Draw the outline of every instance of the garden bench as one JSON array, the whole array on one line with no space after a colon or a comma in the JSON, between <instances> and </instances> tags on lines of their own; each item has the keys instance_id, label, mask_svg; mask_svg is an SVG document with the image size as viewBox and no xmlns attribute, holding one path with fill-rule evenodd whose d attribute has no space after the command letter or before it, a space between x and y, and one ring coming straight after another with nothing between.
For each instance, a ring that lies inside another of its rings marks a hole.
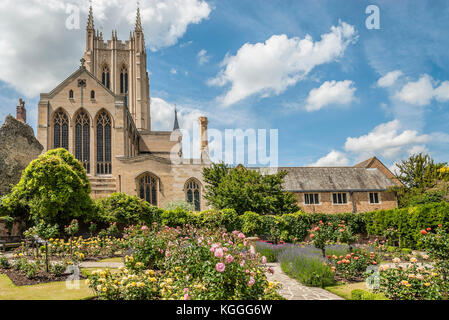
<instances>
[{"instance_id":1,"label":"garden bench","mask_svg":"<svg viewBox=\"0 0 449 320\"><path fill-rule=\"evenodd\" d=\"M0 250L4 252L8 249L11 248L15 248L20 247L23 240L22 239L20 236L0 236Z\"/></svg>"}]
</instances>

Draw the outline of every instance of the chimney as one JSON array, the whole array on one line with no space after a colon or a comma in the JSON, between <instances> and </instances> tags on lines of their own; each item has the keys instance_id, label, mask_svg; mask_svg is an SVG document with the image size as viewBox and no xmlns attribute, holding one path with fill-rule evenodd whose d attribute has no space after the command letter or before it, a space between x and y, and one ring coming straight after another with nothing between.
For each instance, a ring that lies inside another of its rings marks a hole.
<instances>
[{"instance_id":1,"label":"chimney","mask_svg":"<svg viewBox=\"0 0 449 320\"><path fill-rule=\"evenodd\" d=\"M26 115L25 102L21 99L19 99L19 104L16 108L16 119L21 122L26 123Z\"/></svg>"},{"instance_id":2,"label":"chimney","mask_svg":"<svg viewBox=\"0 0 449 320\"><path fill-rule=\"evenodd\" d=\"M206 117L199 117L198 119L200 126L200 147L201 159L206 158L208 158L208 136L207 132L208 128L208 118Z\"/></svg>"}]
</instances>

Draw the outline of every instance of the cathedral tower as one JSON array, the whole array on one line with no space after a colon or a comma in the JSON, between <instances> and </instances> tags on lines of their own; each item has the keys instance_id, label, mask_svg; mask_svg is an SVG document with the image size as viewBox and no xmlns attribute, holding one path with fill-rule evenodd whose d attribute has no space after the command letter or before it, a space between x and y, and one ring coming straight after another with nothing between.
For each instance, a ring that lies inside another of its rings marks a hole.
<instances>
[{"instance_id":1,"label":"cathedral tower","mask_svg":"<svg viewBox=\"0 0 449 320\"><path fill-rule=\"evenodd\" d=\"M146 62L146 49L144 36L140 14L140 8L137 8L136 22L134 31L130 32L130 39L124 42L118 39L117 32L113 30L111 40L104 42L102 33L95 30L94 23L92 5L89 11L89 15L86 30L86 49L84 55L87 70L89 71L110 90L117 95L122 95L127 97L128 108L134 120L136 127L139 131L151 131L149 77Z\"/></svg>"}]
</instances>

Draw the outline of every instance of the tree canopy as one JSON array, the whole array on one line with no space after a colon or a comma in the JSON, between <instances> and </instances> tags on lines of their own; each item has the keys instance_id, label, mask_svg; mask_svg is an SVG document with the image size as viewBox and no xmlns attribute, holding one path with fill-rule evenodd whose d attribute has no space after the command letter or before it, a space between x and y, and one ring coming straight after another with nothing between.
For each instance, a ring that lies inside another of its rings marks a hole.
<instances>
[{"instance_id":1,"label":"tree canopy","mask_svg":"<svg viewBox=\"0 0 449 320\"><path fill-rule=\"evenodd\" d=\"M205 197L210 205L217 209L234 209L239 215L249 211L255 212L261 214L279 214L290 213L298 211L297 201L291 193L283 191L282 184L287 172L281 171L275 174L263 174L257 170L248 169L241 165L233 168L222 163L217 164L213 164L208 168L203 168L203 177L206 184L205 188L206 192Z\"/></svg>"},{"instance_id":2,"label":"tree canopy","mask_svg":"<svg viewBox=\"0 0 449 320\"><path fill-rule=\"evenodd\" d=\"M42 220L46 223L63 225L69 222L76 217L81 217L88 218L93 212L93 203L90 197L90 184L85 171L81 164L66 149L55 149L48 152L31 162L23 172L20 180L18 184L14 186L10 194L5 197L2 202L3 207L8 211L10 216L23 219L32 218L35 222Z\"/></svg>"}]
</instances>

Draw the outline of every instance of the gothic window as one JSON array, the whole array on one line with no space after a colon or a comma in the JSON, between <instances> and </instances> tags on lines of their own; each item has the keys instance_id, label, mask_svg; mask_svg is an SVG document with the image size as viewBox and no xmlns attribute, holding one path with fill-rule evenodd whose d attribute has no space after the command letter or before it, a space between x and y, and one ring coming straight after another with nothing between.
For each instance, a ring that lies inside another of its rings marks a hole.
<instances>
[{"instance_id":1,"label":"gothic window","mask_svg":"<svg viewBox=\"0 0 449 320\"><path fill-rule=\"evenodd\" d=\"M97 174L112 174L112 168L111 143L111 132L112 122L110 116L104 111L100 113L97 119Z\"/></svg>"},{"instance_id":2,"label":"gothic window","mask_svg":"<svg viewBox=\"0 0 449 320\"><path fill-rule=\"evenodd\" d=\"M157 197L158 179L154 176L150 174L145 174L145 175L141 177L138 181L139 187L139 194L140 198L146 201L152 205L157 206Z\"/></svg>"},{"instance_id":3,"label":"gothic window","mask_svg":"<svg viewBox=\"0 0 449 320\"><path fill-rule=\"evenodd\" d=\"M74 94L73 90L70 90L69 93L69 99L73 99L74 98Z\"/></svg>"},{"instance_id":4,"label":"gothic window","mask_svg":"<svg viewBox=\"0 0 449 320\"><path fill-rule=\"evenodd\" d=\"M125 94L128 93L128 71L124 65L121 69L120 76L120 92L121 94Z\"/></svg>"},{"instance_id":5,"label":"gothic window","mask_svg":"<svg viewBox=\"0 0 449 320\"><path fill-rule=\"evenodd\" d=\"M102 83L106 88L110 89L110 71L108 67L109 66L104 66L102 73Z\"/></svg>"},{"instance_id":6,"label":"gothic window","mask_svg":"<svg viewBox=\"0 0 449 320\"><path fill-rule=\"evenodd\" d=\"M83 166L89 174L90 172L90 120L88 115L84 111L79 113L75 121L75 155L76 159L80 161L83 165Z\"/></svg>"},{"instance_id":7,"label":"gothic window","mask_svg":"<svg viewBox=\"0 0 449 320\"><path fill-rule=\"evenodd\" d=\"M94 100L95 98L95 92L93 89L91 92L91 100Z\"/></svg>"},{"instance_id":8,"label":"gothic window","mask_svg":"<svg viewBox=\"0 0 449 320\"><path fill-rule=\"evenodd\" d=\"M68 151L68 126L69 124L68 117L65 112L61 111L60 111L58 112L57 112L54 118L54 148L64 148Z\"/></svg>"},{"instance_id":9,"label":"gothic window","mask_svg":"<svg viewBox=\"0 0 449 320\"><path fill-rule=\"evenodd\" d=\"M187 182L186 187L186 198L187 202L193 205L196 212L201 210L200 193L200 187L196 180L192 179Z\"/></svg>"}]
</instances>

